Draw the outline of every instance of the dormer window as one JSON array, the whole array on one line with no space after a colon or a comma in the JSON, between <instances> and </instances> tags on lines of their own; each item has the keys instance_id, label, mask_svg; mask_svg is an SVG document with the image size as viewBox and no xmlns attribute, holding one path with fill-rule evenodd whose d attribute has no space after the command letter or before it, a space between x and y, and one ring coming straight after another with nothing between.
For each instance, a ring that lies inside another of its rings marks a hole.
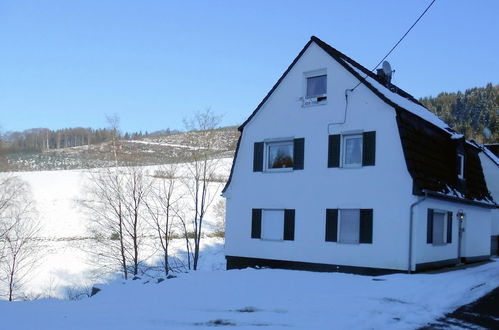
<instances>
[{"instance_id":1,"label":"dormer window","mask_svg":"<svg viewBox=\"0 0 499 330\"><path fill-rule=\"evenodd\" d=\"M464 179L464 162L465 158L463 154L459 153L457 159L457 168L458 178L462 180Z\"/></svg>"},{"instance_id":2,"label":"dormer window","mask_svg":"<svg viewBox=\"0 0 499 330\"><path fill-rule=\"evenodd\" d=\"M304 74L305 78L305 85L306 85L303 105L309 105L322 104L326 103L327 99L327 75L325 69L306 73Z\"/></svg>"}]
</instances>

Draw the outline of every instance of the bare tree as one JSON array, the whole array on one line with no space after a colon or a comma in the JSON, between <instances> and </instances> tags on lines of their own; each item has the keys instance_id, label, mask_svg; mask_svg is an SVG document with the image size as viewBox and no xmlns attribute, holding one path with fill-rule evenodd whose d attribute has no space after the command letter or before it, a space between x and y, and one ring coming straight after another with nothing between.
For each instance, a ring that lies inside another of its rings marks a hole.
<instances>
[{"instance_id":1,"label":"bare tree","mask_svg":"<svg viewBox=\"0 0 499 330\"><path fill-rule=\"evenodd\" d=\"M89 212L93 221L89 225L89 229L103 250L98 252L98 256L103 257L105 264L109 263L113 265L117 263L121 268L124 278L128 279L127 247L125 239L125 211L123 191L123 176L117 168L104 168L90 173L90 184L86 188L86 198L80 201L81 205Z\"/></svg>"},{"instance_id":2,"label":"bare tree","mask_svg":"<svg viewBox=\"0 0 499 330\"><path fill-rule=\"evenodd\" d=\"M150 222L156 233L159 244L162 252L164 272L167 276L170 270L169 257L169 251L170 239L175 228L175 219L178 219L178 205L179 201L183 196L178 193L178 164L169 164L161 167L154 175L156 179L157 183L153 185L150 197L146 203L147 208L150 216Z\"/></svg>"},{"instance_id":3,"label":"bare tree","mask_svg":"<svg viewBox=\"0 0 499 330\"><path fill-rule=\"evenodd\" d=\"M141 261L140 252L144 235L144 228L145 221L144 217L146 212L146 201L150 192L150 188L152 183L150 176L147 175L141 167L129 167L124 175L126 176L123 202L124 202L126 212L124 228L128 239L130 240L132 246L131 253L131 262L133 266L133 274L138 275L139 265Z\"/></svg>"},{"instance_id":4,"label":"bare tree","mask_svg":"<svg viewBox=\"0 0 499 330\"><path fill-rule=\"evenodd\" d=\"M214 204L213 208L213 212L216 218L216 224L215 222L216 230L215 234L219 236L219 237L223 237L225 233L225 216L226 204L225 199L221 199L216 203Z\"/></svg>"},{"instance_id":5,"label":"bare tree","mask_svg":"<svg viewBox=\"0 0 499 330\"><path fill-rule=\"evenodd\" d=\"M9 230L11 223L9 216L9 211L18 208L22 208L22 206L32 202L28 199L29 195L29 187L26 182L11 174L0 174L0 239Z\"/></svg>"},{"instance_id":6,"label":"bare tree","mask_svg":"<svg viewBox=\"0 0 499 330\"><path fill-rule=\"evenodd\" d=\"M32 274L32 271L39 260L39 242L36 237L40 229L39 223L34 218L30 211L31 205L25 205L22 209L17 208L8 213L12 222L8 231L4 236L3 244L4 256L0 265L3 274L2 279L7 283L8 297L9 302L14 300L25 283Z\"/></svg>"},{"instance_id":7,"label":"bare tree","mask_svg":"<svg viewBox=\"0 0 499 330\"><path fill-rule=\"evenodd\" d=\"M9 175L4 175L0 180L0 247L1 251L0 260L1 280L6 284L8 301L12 301L17 297L22 287L32 274L31 272L40 256L38 245L37 235L40 229L40 225L36 219L36 213L31 196L28 184L15 176Z\"/></svg>"},{"instance_id":8,"label":"bare tree","mask_svg":"<svg viewBox=\"0 0 499 330\"><path fill-rule=\"evenodd\" d=\"M100 246L97 255L106 266L112 269L118 264L126 280L130 274L137 275L142 258L140 252L144 235L144 218L146 211L145 204L151 183L151 178L140 167L131 167L129 168L113 168L101 169L90 174L90 183L86 190L86 197L79 202L91 214L92 221L88 227Z\"/></svg>"},{"instance_id":9,"label":"bare tree","mask_svg":"<svg viewBox=\"0 0 499 330\"><path fill-rule=\"evenodd\" d=\"M108 124L111 131L111 137L112 147L113 157L115 162L115 166L118 166L118 157L119 139L120 133L119 129L120 125L120 117L116 114L112 114L114 115L108 115L106 116L106 120Z\"/></svg>"},{"instance_id":10,"label":"bare tree","mask_svg":"<svg viewBox=\"0 0 499 330\"><path fill-rule=\"evenodd\" d=\"M193 118L183 121L188 129L198 131L203 135L197 148L193 150L192 155L187 167L187 176L184 182L187 189L193 213L191 223L193 230L194 247L193 256L193 269L197 271L198 265L201 240L203 232L203 223L206 214L222 184L217 179L217 172L220 164L219 159L215 158L217 151L215 129L220 125L221 117L214 114L212 110L208 108L203 111L195 113ZM217 186L209 190L211 182Z\"/></svg>"},{"instance_id":11,"label":"bare tree","mask_svg":"<svg viewBox=\"0 0 499 330\"><path fill-rule=\"evenodd\" d=\"M5 171L7 168L7 161L5 152L4 147L2 132L1 126L0 128L0 172Z\"/></svg>"}]
</instances>

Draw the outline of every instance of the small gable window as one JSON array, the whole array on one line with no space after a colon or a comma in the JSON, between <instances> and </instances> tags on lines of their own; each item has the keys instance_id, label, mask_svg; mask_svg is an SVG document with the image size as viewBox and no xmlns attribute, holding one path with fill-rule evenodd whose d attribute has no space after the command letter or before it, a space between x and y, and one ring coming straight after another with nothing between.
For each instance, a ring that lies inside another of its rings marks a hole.
<instances>
[{"instance_id":1,"label":"small gable window","mask_svg":"<svg viewBox=\"0 0 499 330\"><path fill-rule=\"evenodd\" d=\"M305 78L305 93L303 105L305 106L312 105L321 104L325 104L327 100L327 75L325 69L306 73L304 74Z\"/></svg>"},{"instance_id":2,"label":"small gable window","mask_svg":"<svg viewBox=\"0 0 499 330\"><path fill-rule=\"evenodd\" d=\"M458 154L457 161L457 168L458 178L460 179L464 179L464 162L465 158L463 154Z\"/></svg>"}]
</instances>

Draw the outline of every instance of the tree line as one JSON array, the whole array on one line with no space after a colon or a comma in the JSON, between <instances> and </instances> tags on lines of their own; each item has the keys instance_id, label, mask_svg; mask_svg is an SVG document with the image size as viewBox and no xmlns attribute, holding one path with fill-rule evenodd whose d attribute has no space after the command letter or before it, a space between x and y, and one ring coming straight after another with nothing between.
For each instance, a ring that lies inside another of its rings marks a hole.
<instances>
[{"instance_id":1,"label":"tree line","mask_svg":"<svg viewBox=\"0 0 499 330\"><path fill-rule=\"evenodd\" d=\"M4 150L11 152L39 152L54 149L66 148L96 144L111 141L115 133L112 129L107 128L97 129L78 127L73 128L68 128L53 130L45 128L34 128L21 131L7 132L0 137L4 142ZM118 131L116 136L121 140L134 140L159 133L157 132L151 133L139 131L130 133L126 132L123 134ZM158 131L165 135L175 132L166 128L166 130Z\"/></svg>"},{"instance_id":2,"label":"tree line","mask_svg":"<svg viewBox=\"0 0 499 330\"><path fill-rule=\"evenodd\" d=\"M460 91L451 93L444 92L439 94L435 97L424 97L419 100L422 104L448 124L456 131L464 135L468 139L472 139L482 143L499 142L499 85L493 85L490 83L483 87L476 87L468 89L463 92Z\"/></svg>"}]
</instances>

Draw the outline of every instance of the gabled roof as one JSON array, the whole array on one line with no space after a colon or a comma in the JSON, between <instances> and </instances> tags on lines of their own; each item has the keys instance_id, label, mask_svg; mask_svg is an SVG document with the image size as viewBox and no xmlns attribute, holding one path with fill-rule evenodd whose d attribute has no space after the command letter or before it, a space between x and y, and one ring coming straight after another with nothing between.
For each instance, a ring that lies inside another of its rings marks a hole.
<instances>
[{"instance_id":1,"label":"gabled roof","mask_svg":"<svg viewBox=\"0 0 499 330\"><path fill-rule=\"evenodd\" d=\"M388 86L375 74L349 57L312 35L311 38L272 88L248 118L239 128L241 132L228 181L222 193L226 191L231 181L240 143L244 128L254 117L312 43L315 43L382 100L397 111L397 121L407 167L414 181L414 193L419 194L427 190L454 196L458 198L493 203L486 186L478 156L477 148L466 147L466 168L469 172L466 182L458 182L456 172L447 173L456 166L456 145L462 145L463 136L457 133L438 117L427 109L416 99L408 93L392 84ZM445 149L445 152L438 148L434 150L426 143L432 143L434 136L438 136L438 146ZM442 163L439 171L433 171L433 162L437 160ZM412 134L426 134L426 138L414 139ZM445 157L434 159L432 153L445 154Z\"/></svg>"},{"instance_id":2,"label":"gabled roof","mask_svg":"<svg viewBox=\"0 0 499 330\"><path fill-rule=\"evenodd\" d=\"M272 88L256 108L253 112L239 128L241 132L247 124L256 114L290 71L312 43L312 41L332 57L363 84L389 105L395 108L400 108L411 112L439 128L444 130L448 134L458 138L463 137L453 130L437 116L424 107L420 102L411 95L395 85L391 84L389 89L378 76L346 55L314 36L311 38Z\"/></svg>"}]
</instances>

